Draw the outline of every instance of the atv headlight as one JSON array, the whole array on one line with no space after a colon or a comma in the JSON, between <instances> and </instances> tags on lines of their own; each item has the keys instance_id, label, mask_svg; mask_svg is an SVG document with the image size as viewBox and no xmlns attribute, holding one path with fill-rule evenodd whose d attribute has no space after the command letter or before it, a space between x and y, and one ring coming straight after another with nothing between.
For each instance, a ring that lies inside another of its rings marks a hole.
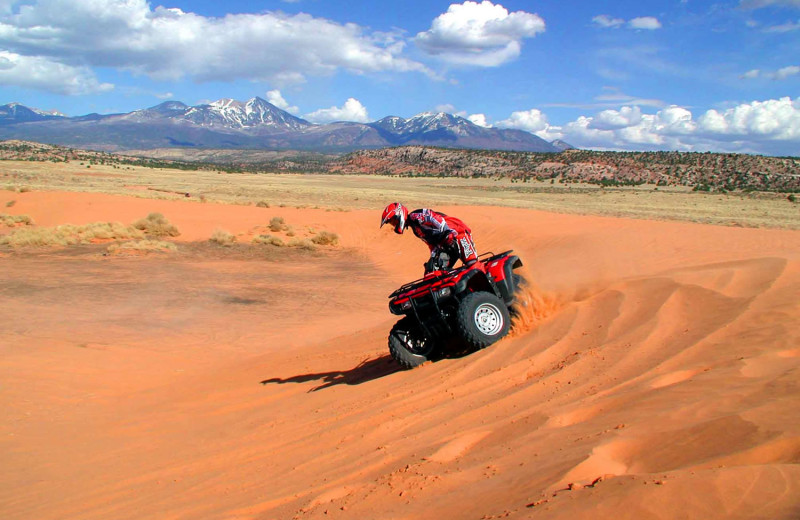
<instances>
[{"instance_id":1,"label":"atv headlight","mask_svg":"<svg viewBox=\"0 0 800 520\"><path fill-rule=\"evenodd\" d=\"M400 306L401 310L407 310L411 308L412 306L410 299L401 304Z\"/></svg>"},{"instance_id":2,"label":"atv headlight","mask_svg":"<svg viewBox=\"0 0 800 520\"><path fill-rule=\"evenodd\" d=\"M448 297L452 294L452 288L450 287L446 287L438 291L438 293L439 297L443 298Z\"/></svg>"}]
</instances>

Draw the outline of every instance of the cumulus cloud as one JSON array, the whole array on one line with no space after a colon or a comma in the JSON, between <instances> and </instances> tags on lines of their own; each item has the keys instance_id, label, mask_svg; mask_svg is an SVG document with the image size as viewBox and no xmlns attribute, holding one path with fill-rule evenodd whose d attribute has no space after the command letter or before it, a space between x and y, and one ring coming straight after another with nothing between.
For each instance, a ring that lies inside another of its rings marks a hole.
<instances>
[{"instance_id":1,"label":"cumulus cloud","mask_svg":"<svg viewBox=\"0 0 800 520\"><path fill-rule=\"evenodd\" d=\"M511 61L520 55L523 39L533 37L545 30L545 22L539 15L520 11L510 13L501 5L485 0L480 3L467 1L462 4L451 4L447 11L436 18L428 31L418 33L414 39L417 46L427 53L436 56L449 63L487 67L495 67Z\"/></svg>"},{"instance_id":2,"label":"cumulus cloud","mask_svg":"<svg viewBox=\"0 0 800 520\"><path fill-rule=\"evenodd\" d=\"M487 120L485 114L480 113L476 114L472 114L467 116L466 118L475 125L487 128L491 128L492 126Z\"/></svg>"},{"instance_id":3,"label":"cumulus cloud","mask_svg":"<svg viewBox=\"0 0 800 520\"><path fill-rule=\"evenodd\" d=\"M73 67L108 67L127 70L161 80L188 77L197 81L231 81L245 79L285 84L305 81L307 77L329 75L341 70L362 73L389 71L415 71L434 76L426 66L402 56L403 42L389 41L379 33L371 34L357 24L342 24L304 14L291 15L271 12L256 14L230 14L220 18L206 17L174 8L152 7L146 0L12 0L13 10L0 11L0 47L23 56L39 58Z\"/></svg>"},{"instance_id":4,"label":"cumulus cloud","mask_svg":"<svg viewBox=\"0 0 800 520\"><path fill-rule=\"evenodd\" d=\"M650 30L655 30L661 28L662 26L660 22L656 17L637 17L632 19L628 22L628 26L633 29Z\"/></svg>"},{"instance_id":5,"label":"cumulus cloud","mask_svg":"<svg viewBox=\"0 0 800 520\"><path fill-rule=\"evenodd\" d=\"M627 21L621 18L614 18L605 14L601 14L592 18L592 22L596 25L603 28L619 28L625 26L630 29L649 30L654 30L663 27L657 18L648 16L642 17L637 17Z\"/></svg>"},{"instance_id":6,"label":"cumulus cloud","mask_svg":"<svg viewBox=\"0 0 800 520\"><path fill-rule=\"evenodd\" d=\"M624 150L740 151L784 155L800 155L800 98L784 98L743 103L724 110L709 110L695 118L690 110L676 105L665 107L653 114L642 113L640 107L628 106L615 110L605 110L593 116L582 116L561 126L549 125L546 115L535 109L523 112L514 112L509 119L497 124L501 126L524 129L549 140L557 137L581 148Z\"/></svg>"},{"instance_id":7,"label":"cumulus cloud","mask_svg":"<svg viewBox=\"0 0 800 520\"><path fill-rule=\"evenodd\" d=\"M85 67L77 67L63 64L40 57L29 57L6 51L0 51L0 84L48 91L60 94L73 95L94 94L113 90L114 84L100 83L92 71Z\"/></svg>"},{"instance_id":8,"label":"cumulus cloud","mask_svg":"<svg viewBox=\"0 0 800 520\"><path fill-rule=\"evenodd\" d=\"M338 107L334 106L326 109L320 109L304 116L307 120L318 123L327 123L337 121L368 122L369 118L367 110L356 98L349 98L342 107Z\"/></svg>"},{"instance_id":9,"label":"cumulus cloud","mask_svg":"<svg viewBox=\"0 0 800 520\"><path fill-rule=\"evenodd\" d=\"M280 91L276 89L276 90L267 91L266 96L268 102L281 109L295 114L300 111L297 106L290 106L288 102L284 99Z\"/></svg>"},{"instance_id":10,"label":"cumulus cloud","mask_svg":"<svg viewBox=\"0 0 800 520\"><path fill-rule=\"evenodd\" d=\"M533 109L525 111L516 111L512 113L508 119L498 122L496 126L502 128L510 128L528 131L548 141L563 138L564 135L559 127L551 126L546 115L538 109Z\"/></svg>"}]
</instances>

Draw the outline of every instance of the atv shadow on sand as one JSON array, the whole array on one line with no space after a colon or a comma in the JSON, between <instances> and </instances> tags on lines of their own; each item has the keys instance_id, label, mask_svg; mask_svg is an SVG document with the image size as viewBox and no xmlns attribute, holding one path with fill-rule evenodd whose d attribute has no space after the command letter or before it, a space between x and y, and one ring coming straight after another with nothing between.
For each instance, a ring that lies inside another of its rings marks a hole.
<instances>
[{"instance_id":1,"label":"atv shadow on sand","mask_svg":"<svg viewBox=\"0 0 800 520\"><path fill-rule=\"evenodd\" d=\"M377 358L364 360L355 367L348 370L323 372L298 375L286 378L272 378L260 381L261 385L274 384L301 383L313 381L319 381L323 383L312 388L308 392L313 392L341 384L356 385L379 379L401 370L387 354Z\"/></svg>"}]
</instances>

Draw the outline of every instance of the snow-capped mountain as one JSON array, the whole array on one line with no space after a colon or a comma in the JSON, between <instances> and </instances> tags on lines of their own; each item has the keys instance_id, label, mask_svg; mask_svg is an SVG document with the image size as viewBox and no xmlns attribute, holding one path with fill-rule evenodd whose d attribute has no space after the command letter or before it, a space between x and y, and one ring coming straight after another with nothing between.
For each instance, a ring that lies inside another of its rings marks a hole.
<instances>
[{"instance_id":1,"label":"snow-capped mountain","mask_svg":"<svg viewBox=\"0 0 800 520\"><path fill-rule=\"evenodd\" d=\"M56 118L62 118L66 116L55 111L44 111L37 109L27 107L18 103L10 103L0 107L0 124L3 124L49 120Z\"/></svg>"},{"instance_id":2,"label":"snow-capped mountain","mask_svg":"<svg viewBox=\"0 0 800 520\"><path fill-rule=\"evenodd\" d=\"M165 118L178 122L190 123L201 127L227 129L263 129L267 128L272 131L300 131L312 125L308 121L298 118L258 97L254 97L246 102L242 102L231 99L223 99L207 104L195 106L189 106L177 101L169 101L148 109L138 110L123 116L131 120L148 121Z\"/></svg>"},{"instance_id":3,"label":"snow-capped mountain","mask_svg":"<svg viewBox=\"0 0 800 520\"><path fill-rule=\"evenodd\" d=\"M340 122L324 125L316 125L295 116L256 96L244 103L230 98L191 107L179 101L167 101L156 106L127 113L106 115L94 114L72 118L45 114L18 104L0 106L0 139L26 139L47 143L107 150L142 149L177 147L317 150L332 152L342 152L407 144L420 144L445 147L550 152L561 151L537 136L524 131L481 127L464 118L446 113L422 113L408 119L393 116L371 123Z\"/></svg>"},{"instance_id":4,"label":"snow-capped mountain","mask_svg":"<svg viewBox=\"0 0 800 520\"><path fill-rule=\"evenodd\" d=\"M445 129L457 135L468 135L474 132L476 128L481 128L464 118L442 112L436 113L430 112L426 112L416 115L409 119L393 116L387 117L371 124L373 127L399 135L409 135L420 134Z\"/></svg>"}]
</instances>

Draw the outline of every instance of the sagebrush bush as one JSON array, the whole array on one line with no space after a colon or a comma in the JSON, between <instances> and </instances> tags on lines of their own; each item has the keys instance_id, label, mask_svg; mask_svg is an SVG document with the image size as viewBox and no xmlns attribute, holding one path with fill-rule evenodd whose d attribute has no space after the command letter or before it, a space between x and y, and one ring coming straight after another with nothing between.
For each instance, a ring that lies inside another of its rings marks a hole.
<instances>
[{"instance_id":1,"label":"sagebrush bush","mask_svg":"<svg viewBox=\"0 0 800 520\"><path fill-rule=\"evenodd\" d=\"M338 244L339 236L335 233L325 231L321 231L311 238L311 240L314 244L321 245L329 245L333 246Z\"/></svg>"},{"instance_id":2,"label":"sagebrush bush","mask_svg":"<svg viewBox=\"0 0 800 520\"><path fill-rule=\"evenodd\" d=\"M269 225L269 229L274 232L286 231L290 228L285 222L283 217L276 216L271 219Z\"/></svg>"},{"instance_id":3,"label":"sagebrush bush","mask_svg":"<svg viewBox=\"0 0 800 520\"><path fill-rule=\"evenodd\" d=\"M316 246L311 240L305 239L292 239L288 244L288 246L300 249L311 250L315 250Z\"/></svg>"},{"instance_id":4,"label":"sagebrush bush","mask_svg":"<svg viewBox=\"0 0 800 520\"><path fill-rule=\"evenodd\" d=\"M270 204L268 202L264 201L259 201L256 205L257 207L264 208L269 208L270 206Z\"/></svg>"},{"instance_id":5,"label":"sagebrush bush","mask_svg":"<svg viewBox=\"0 0 800 520\"><path fill-rule=\"evenodd\" d=\"M236 237L232 234L225 230L217 228L213 233L209 240L213 243L224 246L228 247L233 245L236 241Z\"/></svg>"},{"instance_id":6,"label":"sagebrush bush","mask_svg":"<svg viewBox=\"0 0 800 520\"><path fill-rule=\"evenodd\" d=\"M275 246L282 247L286 245L282 239L278 237L272 235L266 234L262 234L253 238L252 243L260 245L271 245Z\"/></svg>"},{"instance_id":7,"label":"sagebrush bush","mask_svg":"<svg viewBox=\"0 0 800 520\"><path fill-rule=\"evenodd\" d=\"M19 225L25 225L23 226L33 225L33 221L29 216L25 215L15 215L0 214L0 224L10 227L15 227Z\"/></svg>"},{"instance_id":8,"label":"sagebrush bush","mask_svg":"<svg viewBox=\"0 0 800 520\"><path fill-rule=\"evenodd\" d=\"M133 227L144 232L150 236L168 236L175 237L180 235L179 230L165 218L163 214L155 212L149 214L144 218L137 221L133 224Z\"/></svg>"},{"instance_id":9,"label":"sagebrush bush","mask_svg":"<svg viewBox=\"0 0 800 520\"><path fill-rule=\"evenodd\" d=\"M0 244L9 245L14 247L23 246L64 246L80 244L86 244L98 241L144 238L142 232L130 226L125 226L118 222L97 222L84 225L63 225L52 228L28 227L19 228L4 236L0 236Z\"/></svg>"},{"instance_id":10,"label":"sagebrush bush","mask_svg":"<svg viewBox=\"0 0 800 520\"><path fill-rule=\"evenodd\" d=\"M168 252L173 252L177 251L177 246L173 243L162 241L144 239L143 240L112 244L107 249L108 253L115 255L130 253L135 253Z\"/></svg>"}]
</instances>

